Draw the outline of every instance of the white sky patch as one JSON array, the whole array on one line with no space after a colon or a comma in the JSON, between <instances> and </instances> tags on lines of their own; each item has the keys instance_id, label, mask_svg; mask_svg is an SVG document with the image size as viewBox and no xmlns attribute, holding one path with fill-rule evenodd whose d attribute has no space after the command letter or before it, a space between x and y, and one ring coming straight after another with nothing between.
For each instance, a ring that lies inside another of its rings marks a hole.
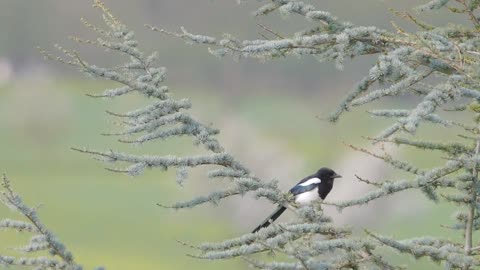
<instances>
[{"instance_id":1,"label":"white sky patch","mask_svg":"<svg viewBox=\"0 0 480 270\"><path fill-rule=\"evenodd\" d=\"M303 183L299 184L302 186L308 186L312 184L321 183L321 180L318 178L312 178L308 180Z\"/></svg>"}]
</instances>

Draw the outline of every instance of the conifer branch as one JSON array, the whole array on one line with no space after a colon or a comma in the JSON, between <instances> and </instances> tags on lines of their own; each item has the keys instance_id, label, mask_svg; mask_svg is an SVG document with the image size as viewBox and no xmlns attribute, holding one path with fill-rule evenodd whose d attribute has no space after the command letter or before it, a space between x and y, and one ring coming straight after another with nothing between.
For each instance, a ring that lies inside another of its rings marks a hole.
<instances>
[{"instance_id":1,"label":"conifer branch","mask_svg":"<svg viewBox=\"0 0 480 270\"><path fill-rule=\"evenodd\" d=\"M356 205L368 204L369 202L392 194L410 189L421 189L431 187L452 187L455 183L453 180L447 177L451 174L454 173L463 168L463 163L459 161L449 161L443 166L425 172L419 173L415 179L411 180L402 180L391 182L384 182L376 189L365 194L361 198L337 202L324 202L324 204L332 205L336 206L339 210Z\"/></svg>"},{"instance_id":2,"label":"conifer branch","mask_svg":"<svg viewBox=\"0 0 480 270\"><path fill-rule=\"evenodd\" d=\"M405 138L395 137L390 139L386 139L366 138L376 142L380 141L381 142L386 142L395 144L400 145L405 145L414 147L419 149L426 150L436 150L444 152L452 156L457 156L470 153L471 149L472 148L460 143L452 143L432 142L416 140L412 140Z\"/></svg>"},{"instance_id":3,"label":"conifer branch","mask_svg":"<svg viewBox=\"0 0 480 270\"><path fill-rule=\"evenodd\" d=\"M276 11L301 15L314 24L319 23L324 25L299 31L291 37L276 34L273 40L248 40L240 41L229 35L222 39L189 33L183 28L180 34L149 26L153 30L184 39L189 43L207 44L218 48L208 50L218 56L232 55L236 57L248 57L268 59L290 55L312 55L321 61L334 61L337 67L341 68L345 59L363 55L383 53L379 55L377 64L370 69L369 73L342 102L337 110L328 118L333 122L337 121L341 114L353 108L373 101L386 96L396 96L412 92L421 93L414 86L434 74L448 76L456 74L455 81L449 81L433 86L433 91L423 91L424 101L397 124L384 132L381 138L385 138L399 131L415 132L419 122L430 117L431 113L450 99L457 99L466 93L456 93L458 84L467 79L474 79L468 76L463 78L457 74L468 74L468 64L475 64L465 56L468 38L475 35L472 30L447 26L442 28L429 26L407 13L395 13L419 25L422 31L417 33L409 33L400 29L402 36L374 27L357 26L341 21L327 12L318 10L313 6L300 1L288 0L284 1L274 1L258 9L256 15L266 15ZM418 8L420 10L428 10L442 8L447 1L432 1ZM387 83L387 87L378 90L368 91L377 82ZM275 30L269 29L272 34Z\"/></svg>"},{"instance_id":4,"label":"conifer branch","mask_svg":"<svg viewBox=\"0 0 480 270\"><path fill-rule=\"evenodd\" d=\"M448 267L456 269L468 269L480 265L480 262L474 258L464 255L461 249L449 241L438 241L437 239L421 238L417 239L417 238L401 241L397 241L391 238L375 234L367 230L366 233L383 244L404 253L410 254L416 258L428 257L434 261L444 261L445 265Z\"/></svg>"},{"instance_id":5,"label":"conifer branch","mask_svg":"<svg viewBox=\"0 0 480 270\"><path fill-rule=\"evenodd\" d=\"M22 253L35 255L37 257L17 257L0 255L0 264L7 267L14 266L26 266L35 269L57 269L80 270L83 268L75 262L73 255L57 237L40 221L35 208L30 207L25 204L20 196L13 191L11 184L6 175L3 175L1 186L3 190L0 193L0 202L25 218L25 221L6 219L0 220L0 228L20 232L26 232L34 234L28 244L15 250ZM42 256L42 251L48 251L51 256Z\"/></svg>"},{"instance_id":6,"label":"conifer branch","mask_svg":"<svg viewBox=\"0 0 480 270\"><path fill-rule=\"evenodd\" d=\"M139 43L135 38L134 33L123 24L100 1L94 0L94 6L102 12L107 31L95 26L83 20L85 25L101 36L95 41L90 41L74 36L72 40L81 44L98 46L128 57L125 63L113 68L103 67L88 63L82 56L74 51L58 46L58 49L70 59L62 61L91 76L115 82L121 85L116 88L108 89L101 94L92 96L113 98L124 95L141 94L152 101L149 105L125 113L107 112L111 116L119 118L122 124L122 131L107 133L103 135L119 137L118 142L141 144L177 137L189 137L193 139L193 145L202 145L206 152L200 155L180 157L173 155L160 156L156 155L136 155L114 151L101 151L91 150L74 147L73 150L92 155L105 162L127 164L127 168L106 168L113 172L126 173L132 176L139 176L146 168L159 168L163 170L170 168L177 168L177 181L180 185L188 175L188 169L207 165L211 170L208 175L218 178L235 179L228 182L229 188L215 191L206 196L197 197L189 201L170 205L176 209L191 207L209 202L216 203L222 199L251 192L257 198L262 197L276 202L280 201L279 196L280 192L274 181L263 181L254 175L230 154L226 152L224 148L215 137L220 131L195 119L189 112L193 105L186 99L175 99L171 97L168 87L163 84L166 75L166 69L158 65L158 56L156 52L146 54L139 49ZM202 38L185 31L182 35L194 40ZM50 53L43 51L44 55L52 59L56 59ZM207 38L200 42L210 43L214 41Z\"/></svg>"}]
</instances>

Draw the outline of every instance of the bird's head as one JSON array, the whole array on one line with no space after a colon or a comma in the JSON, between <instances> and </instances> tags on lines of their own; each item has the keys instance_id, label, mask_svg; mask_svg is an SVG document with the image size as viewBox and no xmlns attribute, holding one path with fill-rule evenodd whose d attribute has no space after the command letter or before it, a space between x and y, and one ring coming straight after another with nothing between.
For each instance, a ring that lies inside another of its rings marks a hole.
<instances>
[{"instance_id":1,"label":"bird's head","mask_svg":"<svg viewBox=\"0 0 480 270\"><path fill-rule=\"evenodd\" d=\"M332 181L336 178L341 178L342 176L336 173L336 172L329 168L324 168L326 167L319 169L317 173L318 178L324 181Z\"/></svg>"}]
</instances>

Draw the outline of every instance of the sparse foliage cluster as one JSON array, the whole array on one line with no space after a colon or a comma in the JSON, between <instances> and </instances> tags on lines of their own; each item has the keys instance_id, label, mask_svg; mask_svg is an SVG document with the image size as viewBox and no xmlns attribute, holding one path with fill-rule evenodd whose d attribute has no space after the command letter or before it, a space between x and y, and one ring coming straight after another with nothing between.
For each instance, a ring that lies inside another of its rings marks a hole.
<instances>
[{"instance_id":1,"label":"sparse foliage cluster","mask_svg":"<svg viewBox=\"0 0 480 270\"><path fill-rule=\"evenodd\" d=\"M81 266L75 262L72 254L46 226L42 223L37 214L37 209L29 206L24 203L21 197L12 190L10 183L6 176L3 176L1 185L2 189L0 192L0 202L18 214L23 218L18 220L8 219L4 219L0 220L0 229L28 233L32 235L29 241L26 245L14 249L18 254L18 256L12 256L0 255L0 265L8 267L26 267L39 270L48 269L82 270ZM44 255L46 251L48 255ZM100 267L95 270L100 270Z\"/></svg>"},{"instance_id":2,"label":"sparse foliage cluster","mask_svg":"<svg viewBox=\"0 0 480 270\"><path fill-rule=\"evenodd\" d=\"M254 234L247 234L220 242L195 245L183 243L198 252L194 257L213 260L241 257L253 267L261 269L395 269L403 267L394 265L384 258L381 248L385 246L417 258L426 257L448 269L473 269L480 265L480 242L472 236L480 228L478 168L480 147L479 127L480 115L479 69L480 47L480 23L477 16L480 0L435 0L418 7L419 12L447 8L454 14L467 16L471 25L432 26L407 12L393 11L397 15L416 25L418 32L409 32L394 23L394 33L371 26L356 26L304 2L288 0L271 0L257 10L256 17L278 13L304 17L311 25L289 36L263 26L262 39L239 40L230 35L219 38L189 33L184 27L181 33L172 32L153 26L147 26L153 30L184 39L188 42L208 45L211 53L217 56L249 57L264 60L292 55L314 57L321 61L332 61L340 70L347 59L365 55L377 55L378 59L365 76L344 99L328 120L335 122L345 113L357 107L388 97L416 95L420 101L409 109L382 109L370 111L371 116L392 119L392 124L370 139L373 143L388 143L430 151L441 151L445 157L444 162L433 168L422 168L386 153L377 153L352 145L351 148L382 160L396 169L410 173L412 177L393 181L376 182L357 176L358 180L372 186L372 190L358 198L339 202L325 202L303 207L296 206L289 195L280 191L274 180L266 181L257 177L222 147L216 138L217 130L196 120L190 113L191 103L186 99L175 99L164 84L166 69L158 65L157 53L145 54L132 33L102 3L96 0L94 6L102 12L106 30L83 20L84 25L98 34L98 38L94 40L72 37L77 43L97 46L127 59L123 64L112 67L100 67L89 62L76 51L57 46L63 56L56 57L46 51L41 51L45 56L71 66L90 76L118 83L118 87L90 96L108 98L129 95L142 95L149 101L148 105L129 112L107 112L123 123L121 130L106 135L118 137L118 142L141 145L167 140L174 137L187 137L192 139L194 144L203 147L203 154L188 156L137 155L115 151L102 151L79 148L74 149L91 155L103 161L121 166L109 170L134 176L141 175L145 168L176 169L179 184L183 183L190 170L196 167L209 167L208 177L222 180L226 188L169 206L176 209L189 208L209 202L217 204L227 197L249 195L287 206L296 213L297 218L291 222L275 224ZM335 226L330 217L325 216L321 208L322 204L334 205L339 209L361 205L409 189L421 190L432 201L444 200L459 206L454 221L448 228L463 235L463 242L420 235L410 239L399 240L366 230L361 236L353 236L349 228ZM2 201L27 218L30 222L3 220L0 226L38 234L22 251L49 250L58 260L44 259L30 263L39 269L79 269L68 252L38 220L33 209L26 207L5 182L7 192L3 194ZM447 128L456 129L460 135L457 140L438 142L416 136L416 132L422 123L433 124L441 130ZM27 264L20 259L0 256L0 262L7 265ZM451 120L458 111L464 111L468 118L463 122ZM272 253L285 255L272 258L257 254L268 255Z\"/></svg>"}]
</instances>

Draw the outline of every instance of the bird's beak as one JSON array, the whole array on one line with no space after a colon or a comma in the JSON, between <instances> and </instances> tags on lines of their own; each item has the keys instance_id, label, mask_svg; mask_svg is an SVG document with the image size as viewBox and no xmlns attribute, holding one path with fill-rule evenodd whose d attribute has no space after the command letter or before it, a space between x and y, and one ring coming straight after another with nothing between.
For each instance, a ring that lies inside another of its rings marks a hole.
<instances>
[{"instance_id":1,"label":"bird's beak","mask_svg":"<svg viewBox=\"0 0 480 270\"><path fill-rule=\"evenodd\" d=\"M335 173L333 176L333 178L342 178L342 176L340 175Z\"/></svg>"}]
</instances>

